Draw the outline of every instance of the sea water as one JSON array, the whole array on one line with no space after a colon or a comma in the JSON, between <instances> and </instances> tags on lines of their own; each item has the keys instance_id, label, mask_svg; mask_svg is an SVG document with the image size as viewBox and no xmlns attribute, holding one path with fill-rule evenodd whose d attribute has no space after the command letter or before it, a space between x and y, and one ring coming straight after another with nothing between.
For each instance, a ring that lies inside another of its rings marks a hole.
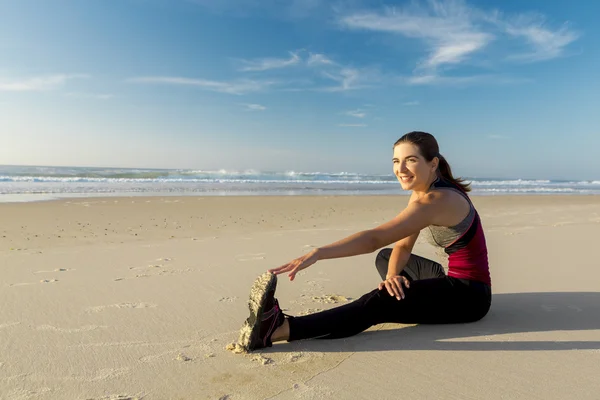
<instances>
[{"instance_id":1,"label":"sea water","mask_svg":"<svg viewBox=\"0 0 600 400\"><path fill-rule=\"evenodd\" d=\"M258 171L158 169L141 169L33 166L0 166L0 201L31 201L72 197L193 195L212 196L253 195L376 195L407 194L401 187L393 174L370 174L347 172ZM471 195L538 194L569 194L573 195L600 194L600 180L564 180L515 178L505 179L494 179L482 177L465 177L472 187Z\"/></svg>"}]
</instances>

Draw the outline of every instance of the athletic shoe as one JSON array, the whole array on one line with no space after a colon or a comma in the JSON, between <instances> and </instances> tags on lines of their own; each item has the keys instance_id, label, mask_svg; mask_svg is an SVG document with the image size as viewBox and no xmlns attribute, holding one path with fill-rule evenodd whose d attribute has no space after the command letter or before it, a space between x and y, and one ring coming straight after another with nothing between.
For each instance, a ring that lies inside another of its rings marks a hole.
<instances>
[{"instance_id":1,"label":"athletic shoe","mask_svg":"<svg viewBox=\"0 0 600 400\"><path fill-rule=\"evenodd\" d=\"M277 300L274 296L277 283L277 275L267 272L256 279L251 289L248 307L249 305L250 314L243 326L240 333L239 345L246 351L252 351L258 349L272 346L271 337L276 328L283 324L285 318L283 313L280 308Z\"/></svg>"}]
</instances>

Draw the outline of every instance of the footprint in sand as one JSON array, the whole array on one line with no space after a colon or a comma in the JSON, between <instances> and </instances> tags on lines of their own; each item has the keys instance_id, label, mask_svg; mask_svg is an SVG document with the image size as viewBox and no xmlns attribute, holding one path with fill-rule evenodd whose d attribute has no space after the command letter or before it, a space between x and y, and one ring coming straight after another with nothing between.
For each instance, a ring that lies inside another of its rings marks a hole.
<instances>
[{"instance_id":1,"label":"footprint in sand","mask_svg":"<svg viewBox=\"0 0 600 400\"><path fill-rule=\"evenodd\" d=\"M124 303L108 305L99 306L93 307L89 307L85 309L85 312L90 313L94 313L101 312L107 309L112 308L122 309L123 308L132 308L136 309L145 308L156 308L157 306L156 304L148 303L140 302L142 303Z\"/></svg>"},{"instance_id":2,"label":"footprint in sand","mask_svg":"<svg viewBox=\"0 0 600 400\"><path fill-rule=\"evenodd\" d=\"M7 398L12 399L28 399L34 397L36 397L44 393L46 393L52 391L52 389L45 387L46 388L41 388L34 391L35 390L20 389L16 389L9 393Z\"/></svg>"},{"instance_id":3,"label":"footprint in sand","mask_svg":"<svg viewBox=\"0 0 600 400\"><path fill-rule=\"evenodd\" d=\"M98 329L105 329L109 327L107 326L89 325L78 328L60 328L49 325L43 325L36 327L36 330L41 331L51 331L63 333L76 333L92 331Z\"/></svg>"},{"instance_id":4,"label":"footprint in sand","mask_svg":"<svg viewBox=\"0 0 600 400\"><path fill-rule=\"evenodd\" d=\"M164 352L150 355L139 358L139 361L146 363L147 362L151 362L158 359L164 358L165 356L169 356L175 353L179 353L179 350L171 350Z\"/></svg>"},{"instance_id":5,"label":"footprint in sand","mask_svg":"<svg viewBox=\"0 0 600 400\"><path fill-rule=\"evenodd\" d=\"M86 400L140 400L144 397L142 396L134 396L123 394L117 394L115 395L111 395L99 398L92 398Z\"/></svg>"},{"instance_id":6,"label":"footprint in sand","mask_svg":"<svg viewBox=\"0 0 600 400\"><path fill-rule=\"evenodd\" d=\"M49 271L37 271L33 273L35 274L46 273L63 272L72 271L76 269L63 268L59 268Z\"/></svg>"},{"instance_id":7,"label":"footprint in sand","mask_svg":"<svg viewBox=\"0 0 600 400\"><path fill-rule=\"evenodd\" d=\"M11 284L7 285L10 287L17 286L23 286L34 285L38 283L39 282L28 282L24 283L19 283ZM58 282L58 279L43 279L45 280L40 280L39 283L54 283Z\"/></svg>"},{"instance_id":8,"label":"footprint in sand","mask_svg":"<svg viewBox=\"0 0 600 400\"><path fill-rule=\"evenodd\" d=\"M312 299L314 302L325 303L331 303L335 304L336 303L345 302L351 300L351 298L348 298L344 296L338 295L323 295L319 296L313 296Z\"/></svg>"},{"instance_id":9,"label":"footprint in sand","mask_svg":"<svg viewBox=\"0 0 600 400\"><path fill-rule=\"evenodd\" d=\"M316 313L322 311L322 309L318 308L309 308L309 309L301 311L298 315L302 316Z\"/></svg>"},{"instance_id":10,"label":"footprint in sand","mask_svg":"<svg viewBox=\"0 0 600 400\"><path fill-rule=\"evenodd\" d=\"M193 359L187 356L182 353L179 353L175 360L184 362L188 362L193 360Z\"/></svg>"},{"instance_id":11,"label":"footprint in sand","mask_svg":"<svg viewBox=\"0 0 600 400\"><path fill-rule=\"evenodd\" d=\"M234 296L232 297L223 297L218 300L221 302L229 302L229 303L237 301L238 297Z\"/></svg>"},{"instance_id":12,"label":"footprint in sand","mask_svg":"<svg viewBox=\"0 0 600 400\"><path fill-rule=\"evenodd\" d=\"M258 362L259 363L263 365L267 365L275 363L274 362L272 358L266 357L262 355L259 354L252 357L252 361Z\"/></svg>"},{"instance_id":13,"label":"footprint in sand","mask_svg":"<svg viewBox=\"0 0 600 400\"><path fill-rule=\"evenodd\" d=\"M151 264L146 267L129 267L130 270L139 270L156 269L164 267L162 266L164 265L156 264Z\"/></svg>"},{"instance_id":14,"label":"footprint in sand","mask_svg":"<svg viewBox=\"0 0 600 400\"><path fill-rule=\"evenodd\" d=\"M249 261L261 260L265 259L265 257L266 253L255 253L251 254L244 254L236 255L235 257L237 261L242 261L240 262Z\"/></svg>"},{"instance_id":15,"label":"footprint in sand","mask_svg":"<svg viewBox=\"0 0 600 400\"><path fill-rule=\"evenodd\" d=\"M130 368L126 367L121 368L107 368L99 370L92 376L68 376L61 379L69 381L71 380L83 382L95 382L104 381L108 380L122 377L130 374Z\"/></svg>"},{"instance_id":16,"label":"footprint in sand","mask_svg":"<svg viewBox=\"0 0 600 400\"><path fill-rule=\"evenodd\" d=\"M18 325L21 323L19 322L11 322L7 323L0 323L0 329L1 329L13 326Z\"/></svg>"}]
</instances>

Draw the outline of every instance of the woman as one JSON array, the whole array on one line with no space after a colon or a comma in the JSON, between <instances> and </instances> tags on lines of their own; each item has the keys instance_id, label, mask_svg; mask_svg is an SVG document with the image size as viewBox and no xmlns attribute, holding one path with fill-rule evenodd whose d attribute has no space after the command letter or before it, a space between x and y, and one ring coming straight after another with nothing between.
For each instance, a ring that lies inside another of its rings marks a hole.
<instances>
[{"instance_id":1,"label":"woman","mask_svg":"<svg viewBox=\"0 0 600 400\"><path fill-rule=\"evenodd\" d=\"M491 305L491 287L486 244L479 216L466 193L471 189L462 180L453 177L447 161L440 155L436 139L430 134L423 132L410 132L401 137L393 146L393 170L403 189L412 192L407 207L392 220L373 229L362 231L337 242L316 249L280 267L271 270L256 281L252 289L249 317L239 344L248 351L271 346L272 342L284 340L290 341L313 338L341 338L357 334L374 325L388 322L414 324L461 323L477 321L486 315ZM376 257L376 267L382 279L378 288L350 303L332 309L301 317L283 315L275 298L276 275L286 273L292 281L298 272L321 260L346 257L373 252L393 243L394 247L381 250ZM412 254L412 249L422 229L431 243L442 248L449 255L447 276L439 263Z\"/></svg>"}]
</instances>

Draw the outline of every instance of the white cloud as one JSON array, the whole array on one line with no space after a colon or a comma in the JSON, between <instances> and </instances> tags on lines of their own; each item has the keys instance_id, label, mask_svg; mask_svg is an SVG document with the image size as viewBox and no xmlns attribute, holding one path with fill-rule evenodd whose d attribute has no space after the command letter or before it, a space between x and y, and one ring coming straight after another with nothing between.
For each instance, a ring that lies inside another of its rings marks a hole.
<instances>
[{"instance_id":1,"label":"white cloud","mask_svg":"<svg viewBox=\"0 0 600 400\"><path fill-rule=\"evenodd\" d=\"M263 111L267 109L265 106L258 104L243 104L241 105L245 106L248 111Z\"/></svg>"},{"instance_id":2,"label":"white cloud","mask_svg":"<svg viewBox=\"0 0 600 400\"><path fill-rule=\"evenodd\" d=\"M418 101L410 101L402 103L403 106L416 106L420 105L420 102Z\"/></svg>"},{"instance_id":3,"label":"white cloud","mask_svg":"<svg viewBox=\"0 0 600 400\"><path fill-rule=\"evenodd\" d=\"M368 125L364 124L338 124L339 127L365 127Z\"/></svg>"},{"instance_id":4,"label":"white cloud","mask_svg":"<svg viewBox=\"0 0 600 400\"><path fill-rule=\"evenodd\" d=\"M555 31L546 28L544 18L541 16L532 17L524 16L519 16L511 21L505 22L499 21L498 24L505 29L510 36L524 38L533 49L531 53L518 54L511 56L512 59L532 62L552 59L561 56L564 52L566 46L579 38L580 34L576 32L569 30L566 24L559 29Z\"/></svg>"},{"instance_id":5,"label":"white cloud","mask_svg":"<svg viewBox=\"0 0 600 400\"><path fill-rule=\"evenodd\" d=\"M0 91L41 91L52 90L62 86L69 80L79 78L87 78L90 76L83 74L55 74L57 75L52 75L28 78L25 79L8 81L4 80L0 80Z\"/></svg>"},{"instance_id":6,"label":"white cloud","mask_svg":"<svg viewBox=\"0 0 600 400\"><path fill-rule=\"evenodd\" d=\"M531 82L531 80L526 78L515 78L507 76L489 74L485 74L465 76L444 76L432 74L430 75L416 75L408 77L399 78L400 83L412 85L434 85L463 86L473 84L491 84L495 85L502 84L518 84Z\"/></svg>"},{"instance_id":7,"label":"white cloud","mask_svg":"<svg viewBox=\"0 0 600 400\"><path fill-rule=\"evenodd\" d=\"M526 61L542 61L558 57L565 53L565 48L579 37L578 33L570 30L566 24L558 29L547 28L543 16L521 14L514 16L506 16L497 11L487 11L472 7L460 0L430 0L426 7L414 2L404 7L396 8L387 8L382 11L366 11L340 14L337 19L340 26L348 29L390 33L420 40L426 44L427 56L416 65L414 77L406 83L417 84L450 83L440 77L443 71L450 67L469 62L475 65L484 65L490 61L474 60L474 56L483 53L490 58ZM533 48L533 52L508 56L498 56L490 45L496 41L513 41L518 39ZM456 82L456 77L449 80Z\"/></svg>"},{"instance_id":8,"label":"white cloud","mask_svg":"<svg viewBox=\"0 0 600 400\"><path fill-rule=\"evenodd\" d=\"M358 109L356 110L352 110L345 112L346 115L358 118L364 118L366 115L367 114L363 111L365 110Z\"/></svg>"},{"instance_id":9,"label":"white cloud","mask_svg":"<svg viewBox=\"0 0 600 400\"><path fill-rule=\"evenodd\" d=\"M363 83L371 79L364 72L354 68L344 67L337 71L331 71L323 72L323 76L338 83L339 85L320 88L319 90L329 92L335 92L361 89L369 86Z\"/></svg>"},{"instance_id":10,"label":"white cloud","mask_svg":"<svg viewBox=\"0 0 600 400\"><path fill-rule=\"evenodd\" d=\"M446 64L457 64L463 61L471 54L482 49L495 37L491 34L484 32L472 22L472 12L460 1L437 2L433 1L429 10L412 5L403 9L388 9L382 13L370 12L357 13L341 17L340 22L343 26L353 29L360 29L396 33L412 38L422 39L427 43L429 50L429 55L422 63L421 68L434 70L439 66Z\"/></svg>"},{"instance_id":11,"label":"white cloud","mask_svg":"<svg viewBox=\"0 0 600 400\"><path fill-rule=\"evenodd\" d=\"M504 139L508 139L508 137L503 135L494 134L490 134L489 136L488 134L488 138L497 140Z\"/></svg>"},{"instance_id":12,"label":"white cloud","mask_svg":"<svg viewBox=\"0 0 600 400\"><path fill-rule=\"evenodd\" d=\"M112 94L102 94L90 93L72 92L68 92L70 93L66 93L66 96L75 98L92 99L103 100L107 100L112 98L115 96Z\"/></svg>"},{"instance_id":13,"label":"white cloud","mask_svg":"<svg viewBox=\"0 0 600 400\"><path fill-rule=\"evenodd\" d=\"M251 71L264 71L288 67L296 65L300 62L300 57L297 52L290 52L290 58L286 59L274 58L266 58L255 60L241 60L246 65L239 70L248 72Z\"/></svg>"},{"instance_id":14,"label":"white cloud","mask_svg":"<svg viewBox=\"0 0 600 400\"><path fill-rule=\"evenodd\" d=\"M265 71L292 66L304 67L303 72L316 75L321 78L336 82L335 86L328 85L322 86L314 85L314 80L310 79L301 80L296 77L285 82L288 87L283 89L285 91L308 91L306 90L329 92L337 92L360 89L371 86L367 84L378 80L380 78L376 72L365 68L357 69L359 68L348 67L334 61L322 53L308 53L308 57L304 57L305 50L299 50L295 52L290 52L291 59L266 58L252 61L244 60L246 66L239 70L247 72L252 71ZM295 83L303 83L305 87L291 87Z\"/></svg>"},{"instance_id":15,"label":"white cloud","mask_svg":"<svg viewBox=\"0 0 600 400\"><path fill-rule=\"evenodd\" d=\"M256 92L261 91L274 84L274 82L249 80L240 80L227 82L223 81L215 81L200 79L194 79L182 77L154 76L156 77L149 76L151 77L138 77L129 79L128 82L139 83L162 84L193 86L212 91L229 94L240 95L251 92Z\"/></svg>"},{"instance_id":16,"label":"white cloud","mask_svg":"<svg viewBox=\"0 0 600 400\"><path fill-rule=\"evenodd\" d=\"M310 66L330 65L334 65L335 63L330 59L323 54L315 54L311 53L306 63Z\"/></svg>"}]
</instances>

